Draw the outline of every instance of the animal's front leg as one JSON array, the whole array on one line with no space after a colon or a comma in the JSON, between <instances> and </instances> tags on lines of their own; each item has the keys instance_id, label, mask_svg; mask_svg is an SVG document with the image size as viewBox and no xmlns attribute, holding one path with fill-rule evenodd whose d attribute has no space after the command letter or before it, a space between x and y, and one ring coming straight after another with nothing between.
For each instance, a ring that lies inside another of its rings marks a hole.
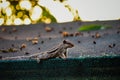
<instances>
[{"instance_id":1,"label":"animal's front leg","mask_svg":"<svg viewBox=\"0 0 120 80\"><path fill-rule=\"evenodd\" d=\"M64 54L67 59L67 52L65 50Z\"/></svg>"},{"instance_id":2,"label":"animal's front leg","mask_svg":"<svg viewBox=\"0 0 120 80\"><path fill-rule=\"evenodd\" d=\"M66 59L67 58L64 53L63 53L59 55L59 58Z\"/></svg>"}]
</instances>

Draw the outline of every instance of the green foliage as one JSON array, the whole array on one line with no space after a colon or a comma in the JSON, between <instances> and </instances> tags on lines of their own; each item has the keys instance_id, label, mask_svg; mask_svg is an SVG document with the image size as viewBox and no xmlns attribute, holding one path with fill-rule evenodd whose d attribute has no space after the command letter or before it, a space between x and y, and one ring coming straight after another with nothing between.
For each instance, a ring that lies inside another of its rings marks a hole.
<instances>
[{"instance_id":1,"label":"green foliage","mask_svg":"<svg viewBox=\"0 0 120 80\"><path fill-rule=\"evenodd\" d=\"M42 21L43 18L47 18L51 20L51 22L57 22L56 18L49 12L50 11L45 8L46 7L40 6L41 7L43 12L42 13L42 17L39 21L43 22Z\"/></svg>"},{"instance_id":2,"label":"green foliage","mask_svg":"<svg viewBox=\"0 0 120 80\"><path fill-rule=\"evenodd\" d=\"M110 28L109 26L105 26L96 24L90 24L88 25L84 25L78 28L78 31L88 31L95 30L99 30L103 29Z\"/></svg>"}]
</instances>

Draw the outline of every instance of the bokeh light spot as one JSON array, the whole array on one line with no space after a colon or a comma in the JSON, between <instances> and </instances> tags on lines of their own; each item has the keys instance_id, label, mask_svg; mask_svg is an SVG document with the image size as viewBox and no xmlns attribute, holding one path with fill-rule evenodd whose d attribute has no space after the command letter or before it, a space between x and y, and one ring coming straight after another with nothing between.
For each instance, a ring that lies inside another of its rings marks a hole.
<instances>
[{"instance_id":1,"label":"bokeh light spot","mask_svg":"<svg viewBox=\"0 0 120 80\"><path fill-rule=\"evenodd\" d=\"M7 7L5 10L7 16L11 16L12 12L12 11L10 7Z\"/></svg>"},{"instance_id":2,"label":"bokeh light spot","mask_svg":"<svg viewBox=\"0 0 120 80\"><path fill-rule=\"evenodd\" d=\"M2 3L0 3L1 8L5 9L6 8L11 4L9 2L4 0Z\"/></svg>"},{"instance_id":3,"label":"bokeh light spot","mask_svg":"<svg viewBox=\"0 0 120 80\"><path fill-rule=\"evenodd\" d=\"M6 25L11 25L12 24L12 20L11 19L7 19L6 21Z\"/></svg>"},{"instance_id":4,"label":"bokeh light spot","mask_svg":"<svg viewBox=\"0 0 120 80\"><path fill-rule=\"evenodd\" d=\"M31 15L30 16L33 21L40 19L42 17L40 17L42 13L42 10L39 6L35 6L31 12Z\"/></svg>"},{"instance_id":5,"label":"bokeh light spot","mask_svg":"<svg viewBox=\"0 0 120 80\"><path fill-rule=\"evenodd\" d=\"M20 25L24 23L23 22L20 18L16 18L14 21L15 26L16 25Z\"/></svg>"},{"instance_id":6,"label":"bokeh light spot","mask_svg":"<svg viewBox=\"0 0 120 80\"><path fill-rule=\"evenodd\" d=\"M23 16L23 12L18 12L17 15L17 17L22 17Z\"/></svg>"},{"instance_id":7,"label":"bokeh light spot","mask_svg":"<svg viewBox=\"0 0 120 80\"><path fill-rule=\"evenodd\" d=\"M20 6L18 5L16 5L16 10L20 10Z\"/></svg>"},{"instance_id":8,"label":"bokeh light spot","mask_svg":"<svg viewBox=\"0 0 120 80\"><path fill-rule=\"evenodd\" d=\"M30 1L26 0L22 0L21 2L20 0L20 7L24 9L29 10L31 9L31 5Z\"/></svg>"},{"instance_id":9,"label":"bokeh light spot","mask_svg":"<svg viewBox=\"0 0 120 80\"><path fill-rule=\"evenodd\" d=\"M31 23L31 20L29 18L25 18L23 23L27 25Z\"/></svg>"},{"instance_id":10,"label":"bokeh light spot","mask_svg":"<svg viewBox=\"0 0 120 80\"><path fill-rule=\"evenodd\" d=\"M4 22L4 19L2 18L0 18L0 24L1 26Z\"/></svg>"}]
</instances>

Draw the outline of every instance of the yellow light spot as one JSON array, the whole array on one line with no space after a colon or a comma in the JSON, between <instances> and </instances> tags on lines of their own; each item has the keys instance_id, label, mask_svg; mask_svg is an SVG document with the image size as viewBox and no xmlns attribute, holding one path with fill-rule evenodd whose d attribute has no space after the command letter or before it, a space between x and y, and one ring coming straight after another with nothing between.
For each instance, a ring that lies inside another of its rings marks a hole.
<instances>
[{"instance_id":1,"label":"yellow light spot","mask_svg":"<svg viewBox=\"0 0 120 80\"><path fill-rule=\"evenodd\" d=\"M10 7L7 7L5 10L7 16L11 16L12 12L12 11Z\"/></svg>"},{"instance_id":2,"label":"yellow light spot","mask_svg":"<svg viewBox=\"0 0 120 80\"><path fill-rule=\"evenodd\" d=\"M14 6L12 5L10 5L11 9L14 10Z\"/></svg>"},{"instance_id":3,"label":"yellow light spot","mask_svg":"<svg viewBox=\"0 0 120 80\"><path fill-rule=\"evenodd\" d=\"M6 24L7 25L11 25L12 24L12 20L11 19L7 19Z\"/></svg>"},{"instance_id":4,"label":"yellow light spot","mask_svg":"<svg viewBox=\"0 0 120 80\"><path fill-rule=\"evenodd\" d=\"M31 20L29 18L25 18L23 23L27 25L31 23Z\"/></svg>"},{"instance_id":5,"label":"yellow light spot","mask_svg":"<svg viewBox=\"0 0 120 80\"><path fill-rule=\"evenodd\" d=\"M18 12L17 15L17 17L22 17L23 16L23 12Z\"/></svg>"},{"instance_id":6,"label":"yellow light spot","mask_svg":"<svg viewBox=\"0 0 120 80\"><path fill-rule=\"evenodd\" d=\"M17 25L21 25L23 23L21 19L20 18L16 18L14 21L14 24Z\"/></svg>"},{"instance_id":7,"label":"yellow light spot","mask_svg":"<svg viewBox=\"0 0 120 80\"><path fill-rule=\"evenodd\" d=\"M47 23L47 24L51 23L51 19L46 17L47 16L43 16L41 19L41 21Z\"/></svg>"},{"instance_id":8,"label":"yellow light spot","mask_svg":"<svg viewBox=\"0 0 120 80\"><path fill-rule=\"evenodd\" d=\"M40 19L42 13L42 9L38 6L35 6L31 12L31 15L30 16L33 21Z\"/></svg>"},{"instance_id":9,"label":"yellow light spot","mask_svg":"<svg viewBox=\"0 0 120 80\"><path fill-rule=\"evenodd\" d=\"M49 24L50 22L51 24L51 19L49 18L48 17L45 21L45 23Z\"/></svg>"},{"instance_id":10,"label":"yellow light spot","mask_svg":"<svg viewBox=\"0 0 120 80\"><path fill-rule=\"evenodd\" d=\"M4 22L4 19L2 18L0 18L0 24L1 26Z\"/></svg>"},{"instance_id":11,"label":"yellow light spot","mask_svg":"<svg viewBox=\"0 0 120 80\"><path fill-rule=\"evenodd\" d=\"M28 18L28 15L24 15L23 18L23 19Z\"/></svg>"},{"instance_id":12,"label":"yellow light spot","mask_svg":"<svg viewBox=\"0 0 120 80\"><path fill-rule=\"evenodd\" d=\"M26 0L21 0L19 6L20 4L20 7L24 9L29 10L31 9L31 5L30 1Z\"/></svg>"},{"instance_id":13,"label":"yellow light spot","mask_svg":"<svg viewBox=\"0 0 120 80\"><path fill-rule=\"evenodd\" d=\"M18 5L16 5L16 10L19 10L20 8L20 6Z\"/></svg>"},{"instance_id":14,"label":"yellow light spot","mask_svg":"<svg viewBox=\"0 0 120 80\"><path fill-rule=\"evenodd\" d=\"M35 6L36 2L35 4L35 1L31 1L32 6Z\"/></svg>"}]
</instances>

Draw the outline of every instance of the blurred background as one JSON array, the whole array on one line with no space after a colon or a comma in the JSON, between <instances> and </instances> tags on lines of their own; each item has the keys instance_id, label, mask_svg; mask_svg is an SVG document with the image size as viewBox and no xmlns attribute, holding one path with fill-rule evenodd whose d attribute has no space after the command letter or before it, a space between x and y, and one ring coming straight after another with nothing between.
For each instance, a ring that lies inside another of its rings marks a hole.
<instances>
[{"instance_id":1,"label":"blurred background","mask_svg":"<svg viewBox=\"0 0 120 80\"><path fill-rule=\"evenodd\" d=\"M43 22L48 24L52 22L56 22L60 23L65 22L76 21L80 20L85 21L104 20L112 20L119 19L120 17L120 9L119 11L120 5L120 0L0 0L0 25L18 25L25 24L23 25L34 24L39 22Z\"/></svg>"}]
</instances>

